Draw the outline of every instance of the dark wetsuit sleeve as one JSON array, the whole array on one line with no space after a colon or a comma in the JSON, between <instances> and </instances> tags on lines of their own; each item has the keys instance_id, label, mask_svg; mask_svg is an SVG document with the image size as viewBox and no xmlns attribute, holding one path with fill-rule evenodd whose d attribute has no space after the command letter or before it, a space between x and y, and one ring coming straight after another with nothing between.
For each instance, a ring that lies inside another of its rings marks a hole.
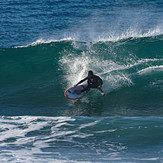
<instances>
[{"instance_id":1,"label":"dark wetsuit sleeve","mask_svg":"<svg viewBox=\"0 0 163 163\"><path fill-rule=\"evenodd\" d=\"M77 83L76 86L82 83L89 78L87 77Z\"/></svg>"}]
</instances>

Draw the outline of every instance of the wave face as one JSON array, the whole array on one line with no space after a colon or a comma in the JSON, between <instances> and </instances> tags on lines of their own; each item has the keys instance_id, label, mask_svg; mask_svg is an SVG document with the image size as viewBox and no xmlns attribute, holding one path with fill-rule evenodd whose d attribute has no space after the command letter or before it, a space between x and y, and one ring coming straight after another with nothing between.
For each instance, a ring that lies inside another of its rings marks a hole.
<instances>
[{"instance_id":1,"label":"wave face","mask_svg":"<svg viewBox=\"0 0 163 163\"><path fill-rule=\"evenodd\" d=\"M28 114L33 115L70 115L96 115L100 116L121 115L129 116L132 115L162 115L163 99L162 101L163 87L163 60L162 56L163 48L162 46L163 42L162 35L153 37L132 38L125 39L113 42L111 41L89 42L79 42L71 40L51 41L42 43L36 42L30 45L24 47L6 48L0 49L0 74L1 78L0 85L0 95L1 115L24 115ZM83 98L73 104L63 96L63 93L66 88L73 85L86 76L88 70L92 70L103 79L104 83L103 88L106 94L103 98L97 90L93 90L90 92Z\"/></svg>"}]
</instances>

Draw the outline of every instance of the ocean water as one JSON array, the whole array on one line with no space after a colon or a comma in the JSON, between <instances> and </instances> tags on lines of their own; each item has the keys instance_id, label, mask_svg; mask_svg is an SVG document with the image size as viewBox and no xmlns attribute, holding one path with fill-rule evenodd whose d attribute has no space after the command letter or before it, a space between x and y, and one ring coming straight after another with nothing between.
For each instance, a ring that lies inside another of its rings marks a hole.
<instances>
[{"instance_id":1,"label":"ocean water","mask_svg":"<svg viewBox=\"0 0 163 163\"><path fill-rule=\"evenodd\" d=\"M37 162L62 162L66 163L85 162L140 162L144 163L149 162L163 162L163 0L115 0L84 1L78 0L74 1L44 0L19 1L1 0L0 5L0 117L0 162L14 162L18 163ZM81 99L76 101L67 100L64 96L64 91L69 87L73 85L86 76L89 70L92 70L104 80L103 89L106 95L102 96L98 90L93 89Z\"/></svg>"}]
</instances>

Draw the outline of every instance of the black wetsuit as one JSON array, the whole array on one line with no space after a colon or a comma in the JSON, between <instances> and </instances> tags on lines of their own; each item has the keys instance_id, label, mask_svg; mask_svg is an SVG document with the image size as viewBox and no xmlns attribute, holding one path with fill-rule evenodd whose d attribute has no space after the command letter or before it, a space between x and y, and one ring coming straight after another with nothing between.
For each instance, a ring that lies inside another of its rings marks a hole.
<instances>
[{"instance_id":1,"label":"black wetsuit","mask_svg":"<svg viewBox=\"0 0 163 163\"><path fill-rule=\"evenodd\" d=\"M86 78L82 80L82 82L86 80L89 80L87 81L87 85L82 91L81 89L81 93L85 91L87 92L91 89L89 88L98 88L101 84L102 86L103 82L102 80L99 76L93 75L90 77L86 77Z\"/></svg>"}]
</instances>

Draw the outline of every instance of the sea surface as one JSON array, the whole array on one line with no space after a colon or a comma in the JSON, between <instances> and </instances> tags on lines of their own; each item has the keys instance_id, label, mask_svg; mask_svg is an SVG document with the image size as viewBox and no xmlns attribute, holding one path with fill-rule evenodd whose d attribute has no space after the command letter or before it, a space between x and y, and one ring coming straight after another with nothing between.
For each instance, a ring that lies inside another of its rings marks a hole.
<instances>
[{"instance_id":1,"label":"sea surface","mask_svg":"<svg viewBox=\"0 0 163 163\"><path fill-rule=\"evenodd\" d=\"M11 162L16 163L47 163L86 163L98 162L125 163L149 163L163 162L163 0L157 0L57 0L1 0L0 5L0 162L5 163ZM86 76L89 70L93 70L95 74L100 76L103 80L103 89L106 95L102 96L98 90L93 89L81 99L76 101L72 101L64 97L64 91L69 87L74 85Z\"/></svg>"}]
</instances>

